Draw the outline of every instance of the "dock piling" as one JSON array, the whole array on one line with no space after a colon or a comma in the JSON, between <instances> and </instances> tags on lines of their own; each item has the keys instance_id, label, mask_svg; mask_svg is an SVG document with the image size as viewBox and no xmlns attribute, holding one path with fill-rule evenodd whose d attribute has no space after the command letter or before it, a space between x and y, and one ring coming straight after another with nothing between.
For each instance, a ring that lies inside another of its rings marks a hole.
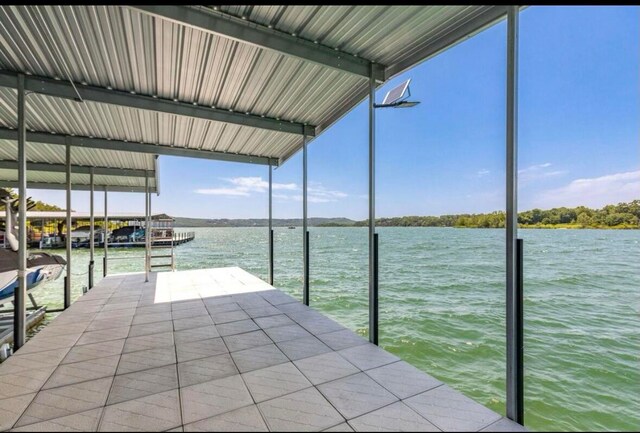
<instances>
[{"instance_id":1,"label":"dock piling","mask_svg":"<svg viewBox=\"0 0 640 433\"><path fill-rule=\"evenodd\" d=\"M273 285L274 279L274 236L272 220L272 212L273 208L272 201L272 187L273 169L272 165L269 165L269 186L268 209L268 227L269 231L268 268L268 281L270 285Z\"/></svg>"},{"instance_id":2,"label":"dock piling","mask_svg":"<svg viewBox=\"0 0 640 433\"><path fill-rule=\"evenodd\" d=\"M378 326L379 322L379 307L378 303L379 295L378 291L379 289L379 258L378 254L379 250L378 245L378 233L374 233L373 264L373 294L372 299L373 303L372 307L373 321L372 337L370 340L373 344L378 345L379 335L379 330Z\"/></svg>"},{"instance_id":3,"label":"dock piling","mask_svg":"<svg viewBox=\"0 0 640 433\"><path fill-rule=\"evenodd\" d=\"M27 282L26 278L27 250L26 204L27 174L26 139L25 79L24 75L18 74L18 132L19 206L18 219L19 223L18 244L18 286L15 291L14 296L14 350L18 349L24 345L26 337L26 304ZM13 229L13 221L5 221L6 233ZM9 201L5 205L10 206Z\"/></svg>"},{"instance_id":4,"label":"dock piling","mask_svg":"<svg viewBox=\"0 0 640 433\"><path fill-rule=\"evenodd\" d=\"M150 260L150 240L151 236L150 217L150 203L149 182L149 178L148 173L145 173L145 282L149 282Z\"/></svg>"},{"instance_id":5,"label":"dock piling","mask_svg":"<svg viewBox=\"0 0 640 433\"><path fill-rule=\"evenodd\" d=\"M109 239L108 232L108 194L106 186L104 192L104 234L103 236L104 242L103 249L104 247L103 268L103 277L107 277L108 249L108 243Z\"/></svg>"},{"instance_id":6,"label":"dock piling","mask_svg":"<svg viewBox=\"0 0 640 433\"><path fill-rule=\"evenodd\" d=\"M309 304L309 268L308 227L308 179L307 148L307 142L306 135L303 134L303 303L308 306Z\"/></svg>"},{"instance_id":7,"label":"dock piling","mask_svg":"<svg viewBox=\"0 0 640 433\"><path fill-rule=\"evenodd\" d=\"M66 235L65 239L66 249L66 259L67 263L66 268L66 273L64 289L64 309L68 309L71 304L71 248L72 250L71 227L72 223L71 216L71 147L68 143L66 146Z\"/></svg>"},{"instance_id":8,"label":"dock piling","mask_svg":"<svg viewBox=\"0 0 640 433\"><path fill-rule=\"evenodd\" d=\"M507 16L507 56L506 74L507 78L506 99L506 215L505 223L506 239L506 414L508 418L523 425L524 402L522 398L523 393L521 372L523 371L522 359L520 355L519 316L520 312L518 286L520 286L518 241L517 186L518 171L517 158L518 145L517 141L518 111L517 97L518 93L518 54L519 6L509 6Z\"/></svg>"},{"instance_id":9,"label":"dock piling","mask_svg":"<svg viewBox=\"0 0 640 433\"><path fill-rule=\"evenodd\" d=\"M95 225L94 216L94 169L93 166L90 170L90 237L89 241L90 251L90 257L88 273L88 291L93 287L94 274L94 258L95 240L94 223Z\"/></svg>"},{"instance_id":10,"label":"dock piling","mask_svg":"<svg viewBox=\"0 0 640 433\"><path fill-rule=\"evenodd\" d=\"M378 338L378 305L376 281L374 275L376 265L374 259L375 251L375 91L376 87L375 72L375 64L371 62L370 66L369 89L369 159L368 163L369 173L369 222L368 226L369 230L368 236L369 244L369 339L371 343L377 344Z\"/></svg>"}]
</instances>

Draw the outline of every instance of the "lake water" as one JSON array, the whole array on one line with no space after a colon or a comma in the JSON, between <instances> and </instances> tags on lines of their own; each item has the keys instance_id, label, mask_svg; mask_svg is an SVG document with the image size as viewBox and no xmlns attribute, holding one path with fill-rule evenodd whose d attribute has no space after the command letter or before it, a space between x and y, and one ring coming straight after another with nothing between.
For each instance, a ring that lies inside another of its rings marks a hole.
<instances>
[{"instance_id":1,"label":"lake water","mask_svg":"<svg viewBox=\"0 0 640 433\"><path fill-rule=\"evenodd\" d=\"M572 230L520 230L525 244L525 425L532 430L638 430L640 426L640 301L640 231ZM505 340L504 323L505 307L504 230L483 229L419 228L380 228L380 345L499 413L504 413ZM367 228L311 228L311 305L362 335L367 335L368 311ZM195 228L196 240L176 248L178 270L236 265L267 280L267 232L265 228ZM302 229L275 229L275 286L301 299L302 273ZM142 271L144 250L110 250L110 272ZM86 284L87 250L73 250L74 297L79 295ZM52 307L62 306L62 278L35 293L37 300ZM102 276L102 250L97 250L96 280Z\"/></svg>"}]
</instances>

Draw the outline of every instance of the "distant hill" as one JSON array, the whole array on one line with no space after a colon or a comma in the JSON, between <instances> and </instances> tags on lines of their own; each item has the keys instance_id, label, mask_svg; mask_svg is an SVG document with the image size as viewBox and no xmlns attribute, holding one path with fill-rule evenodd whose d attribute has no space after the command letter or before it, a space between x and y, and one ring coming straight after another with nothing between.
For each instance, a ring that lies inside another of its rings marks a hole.
<instances>
[{"instance_id":1,"label":"distant hill","mask_svg":"<svg viewBox=\"0 0 640 433\"><path fill-rule=\"evenodd\" d=\"M640 200L634 200L628 203L619 203L615 205L607 205L600 209L592 209L582 206L571 208L563 207L546 210L536 209L520 212L518 216L519 227L524 228L602 228L625 229L640 229ZM389 227L455 227L478 228L500 228L505 226L506 215L502 210L489 213L481 214L464 214L433 216L408 216L376 219L376 226ZM175 222L176 227L268 227L268 219L201 219L176 217ZM309 218L309 226L322 227L364 227L368 225L368 220L356 221L346 218ZM293 226L302 226L302 219L273 219L274 227Z\"/></svg>"},{"instance_id":2,"label":"distant hill","mask_svg":"<svg viewBox=\"0 0 640 433\"><path fill-rule=\"evenodd\" d=\"M175 226L178 227L268 227L268 219L209 219L197 218L175 217ZM353 226L356 221L346 218L309 218L308 221L309 226L323 226L327 225L334 226ZM302 218L298 219L273 219L273 227L302 226Z\"/></svg>"}]
</instances>

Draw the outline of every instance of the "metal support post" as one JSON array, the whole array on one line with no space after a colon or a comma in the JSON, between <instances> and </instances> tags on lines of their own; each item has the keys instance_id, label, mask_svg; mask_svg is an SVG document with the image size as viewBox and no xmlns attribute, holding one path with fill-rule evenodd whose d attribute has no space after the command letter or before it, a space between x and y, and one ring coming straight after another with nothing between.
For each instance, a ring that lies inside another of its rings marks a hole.
<instances>
[{"instance_id":1,"label":"metal support post","mask_svg":"<svg viewBox=\"0 0 640 433\"><path fill-rule=\"evenodd\" d=\"M149 226L150 234L147 245L148 249L149 263L149 272L151 272L151 264L152 258L151 260L152 255L151 251L153 235L153 224L151 216L152 214L152 197L151 188L149 185L148 200L148 204L149 212L148 210ZM172 270L176 270L173 267ZM173 255L173 249L172 252Z\"/></svg>"},{"instance_id":2,"label":"metal support post","mask_svg":"<svg viewBox=\"0 0 640 433\"><path fill-rule=\"evenodd\" d=\"M371 70L369 82L369 234L369 335L369 339L371 343L378 344L378 282L374 275L376 267L375 234L375 93L376 85L374 64L371 62Z\"/></svg>"},{"instance_id":3,"label":"metal support post","mask_svg":"<svg viewBox=\"0 0 640 433\"><path fill-rule=\"evenodd\" d=\"M507 20L507 75L506 151L506 219L505 223L506 233L506 414L509 419L522 424L523 404L522 379L520 375L523 370L518 353L518 286L517 203L517 93L518 61L518 6L509 6Z\"/></svg>"},{"instance_id":4,"label":"metal support post","mask_svg":"<svg viewBox=\"0 0 640 433\"><path fill-rule=\"evenodd\" d=\"M103 266L103 277L107 277L108 251L108 214L107 189L105 186L104 195L104 226L103 245L104 249Z\"/></svg>"},{"instance_id":5,"label":"metal support post","mask_svg":"<svg viewBox=\"0 0 640 433\"><path fill-rule=\"evenodd\" d=\"M71 224L72 226L71 217L71 147L68 143L66 146L66 234L65 238L66 250L66 259L67 263L64 290L64 309L68 308L71 304L71 251L72 247L71 236Z\"/></svg>"},{"instance_id":6,"label":"metal support post","mask_svg":"<svg viewBox=\"0 0 640 433\"><path fill-rule=\"evenodd\" d=\"M373 322L376 326L375 331L373 335L372 343L378 345L378 325L379 321L378 290L379 267L378 254L379 249L378 246L378 233L374 233L374 238L373 261L374 265L373 272L373 294L372 298L373 304L372 310L373 318Z\"/></svg>"},{"instance_id":7,"label":"metal support post","mask_svg":"<svg viewBox=\"0 0 640 433\"><path fill-rule=\"evenodd\" d=\"M18 240L18 286L14 296L14 350L17 350L24 345L26 337L25 329L26 319L26 305L25 300L27 291L26 270L27 252L26 231L26 189L27 181L26 134L25 83L23 74L18 74L18 81L18 158L19 198L18 223L19 227ZM5 223L5 229L7 233L13 229L13 222L8 220ZM6 206L10 206L7 202Z\"/></svg>"},{"instance_id":8,"label":"metal support post","mask_svg":"<svg viewBox=\"0 0 640 433\"><path fill-rule=\"evenodd\" d=\"M307 208L308 194L307 172L308 168L307 163L307 142L306 135L303 135L303 302L305 305L309 305L309 251L308 238L309 240L308 231L308 212Z\"/></svg>"},{"instance_id":9,"label":"metal support post","mask_svg":"<svg viewBox=\"0 0 640 433\"><path fill-rule=\"evenodd\" d=\"M522 425L524 425L524 274L523 239L517 239L517 269L516 304L517 308L516 315L516 339L517 361L517 393L516 399L518 402L518 411L516 419Z\"/></svg>"},{"instance_id":10,"label":"metal support post","mask_svg":"<svg viewBox=\"0 0 640 433\"><path fill-rule=\"evenodd\" d=\"M145 177L145 282L149 282L150 259L149 255L150 239L151 233L149 213L150 215L150 205L149 182L148 173Z\"/></svg>"},{"instance_id":11,"label":"metal support post","mask_svg":"<svg viewBox=\"0 0 640 433\"><path fill-rule=\"evenodd\" d=\"M90 170L90 237L89 241L90 251L90 257L88 273L88 289L91 290L93 286L94 272L94 261L95 243L94 236L95 238L94 227L94 169L93 166Z\"/></svg>"},{"instance_id":12,"label":"metal support post","mask_svg":"<svg viewBox=\"0 0 640 433\"><path fill-rule=\"evenodd\" d=\"M268 213L269 219L268 223L269 231L269 247L268 280L270 285L273 285L274 279L274 235L272 221L272 187L273 167L269 164L269 190Z\"/></svg>"}]
</instances>

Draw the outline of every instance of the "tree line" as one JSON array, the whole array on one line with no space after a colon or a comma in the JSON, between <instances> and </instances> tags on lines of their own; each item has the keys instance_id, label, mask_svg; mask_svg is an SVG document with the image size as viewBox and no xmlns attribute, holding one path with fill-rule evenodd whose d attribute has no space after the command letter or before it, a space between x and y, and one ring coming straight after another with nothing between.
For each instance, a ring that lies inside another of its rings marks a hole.
<instances>
[{"instance_id":1,"label":"tree line","mask_svg":"<svg viewBox=\"0 0 640 433\"><path fill-rule=\"evenodd\" d=\"M525 228L611 228L634 229L640 228L640 200L634 200L628 203L620 203L616 205L607 205L600 209L592 209L582 206L572 208L560 207L546 210L534 209L521 212L518 215L519 226ZM376 219L376 226L447 227L492 228L501 228L505 226L506 213L502 211L495 211L490 213L476 214L463 214L432 216L408 216ZM368 220L354 222L353 226L368 226Z\"/></svg>"},{"instance_id":2,"label":"tree line","mask_svg":"<svg viewBox=\"0 0 640 433\"><path fill-rule=\"evenodd\" d=\"M41 201L34 201L28 196L27 201L29 205L29 210L38 211L60 211L65 210L57 206L45 203ZM18 199L18 194L11 189L1 188L0 191L0 196L4 197L8 196L10 200ZM0 201L0 211L4 211L5 206L4 202Z\"/></svg>"}]
</instances>

